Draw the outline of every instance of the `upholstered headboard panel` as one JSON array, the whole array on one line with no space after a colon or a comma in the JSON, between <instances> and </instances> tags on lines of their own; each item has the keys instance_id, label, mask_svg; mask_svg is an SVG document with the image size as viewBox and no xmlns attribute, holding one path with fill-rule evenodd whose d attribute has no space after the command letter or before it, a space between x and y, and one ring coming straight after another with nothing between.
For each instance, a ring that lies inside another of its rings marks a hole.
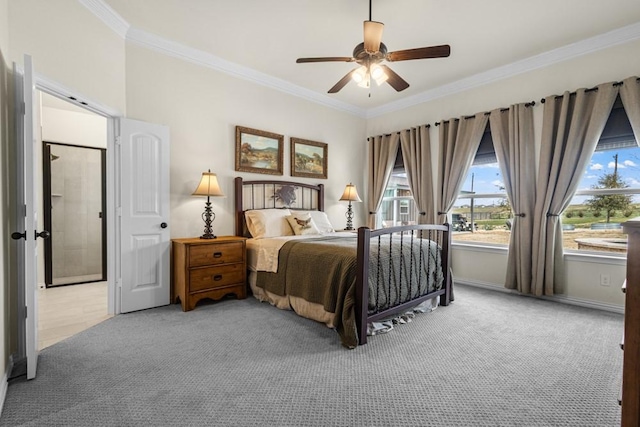
<instances>
[{"instance_id":1,"label":"upholstered headboard panel","mask_svg":"<svg viewBox=\"0 0 640 427\"><path fill-rule=\"evenodd\" d=\"M287 208L293 210L313 210L324 211L324 184L311 184L271 180L262 180L244 181L242 177L235 177L235 186L236 235L250 237L246 226L244 213L246 210L259 209Z\"/></svg>"}]
</instances>

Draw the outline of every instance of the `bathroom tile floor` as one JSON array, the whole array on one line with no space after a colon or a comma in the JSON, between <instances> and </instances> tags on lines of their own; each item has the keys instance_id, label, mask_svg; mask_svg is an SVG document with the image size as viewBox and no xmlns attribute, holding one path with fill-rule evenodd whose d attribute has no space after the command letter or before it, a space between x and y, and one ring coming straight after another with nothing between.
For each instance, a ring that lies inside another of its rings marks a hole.
<instances>
[{"instance_id":1,"label":"bathroom tile floor","mask_svg":"<svg viewBox=\"0 0 640 427\"><path fill-rule=\"evenodd\" d=\"M111 317L107 312L107 281L39 289L38 294L38 342L40 350L54 344L95 325Z\"/></svg>"}]
</instances>

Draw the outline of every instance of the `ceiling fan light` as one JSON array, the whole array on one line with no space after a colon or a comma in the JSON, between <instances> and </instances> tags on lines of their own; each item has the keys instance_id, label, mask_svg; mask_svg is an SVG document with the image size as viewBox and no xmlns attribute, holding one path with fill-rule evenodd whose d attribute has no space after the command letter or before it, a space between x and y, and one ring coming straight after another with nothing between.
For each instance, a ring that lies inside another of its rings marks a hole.
<instances>
[{"instance_id":1,"label":"ceiling fan light","mask_svg":"<svg viewBox=\"0 0 640 427\"><path fill-rule=\"evenodd\" d=\"M384 70L377 64L373 64L371 67L371 77L376 80L385 75Z\"/></svg>"},{"instance_id":2,"label":"ceiling fan light","mask_svg":"<svg viewBox=\"0 0 640 427\"><path fill-rule=\"evenodd\" d=\"M378 78L374 78L374 79L379 87L381 85L388 80L388 77L386 73L382 72L382 73Z\"/></svg>"},{"instance_id":3,"label":"ceiling fan light","mask_svg":"<svg viewBox=\"0 0 640 427\"><path fill-rule=\"evenodd\" d=\"M362 66L352 72L352 79L357 83L359 84L365 80L367 73L367 68L364 66Z\"/></svg>"}]
</instances>

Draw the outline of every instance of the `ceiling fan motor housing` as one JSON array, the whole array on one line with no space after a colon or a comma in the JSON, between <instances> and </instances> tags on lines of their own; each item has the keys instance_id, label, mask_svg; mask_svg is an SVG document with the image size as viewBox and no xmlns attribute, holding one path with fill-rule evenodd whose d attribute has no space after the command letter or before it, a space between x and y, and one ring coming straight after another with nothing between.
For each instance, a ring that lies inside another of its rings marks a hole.
<instances>
[{"instance_id":1,"label":"ceiling fan motor housing","mask_svg":"<svg viewBox=\"0 0 640 427\"><path fill-rule=\"evenodd\" d=\"M364 47L364 43L360 43L354 48L353 53L353 57L358 64L365 65L372 63L377 63L381 62L386 58L387 52L387 48L385 44L380 42L380 46L378 51L373 53L366 51Z\"/></svg>"}]
</instances>

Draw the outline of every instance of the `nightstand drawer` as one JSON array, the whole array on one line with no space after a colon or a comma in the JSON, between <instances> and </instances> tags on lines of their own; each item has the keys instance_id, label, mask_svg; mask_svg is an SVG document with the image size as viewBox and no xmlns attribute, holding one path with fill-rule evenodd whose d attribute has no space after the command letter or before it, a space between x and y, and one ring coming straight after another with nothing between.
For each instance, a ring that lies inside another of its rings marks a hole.
<instances>
[{"instance_id":1,"label":"nightstand drawer","mask_svg":"<svg viewBox=\"0 0 640 427\"><path fill-rule=\"evenodd\" d=\"M211 245L195 245L190 248L189 257L189 266L192 267L242 262L243 262L244 252L244 246L242 242L230 242Z\"/></svg>"},{"instance_id":2,"label":"nightstand drawer","mask_svg":"<svg viewBox=\"0 0 640 427\"><path fill-rule=\"evenodd\" d=\"M239 263L207 268L194 269L189 272L190 280L190 292L194 292L205 289L209 289L227 286L244 282L245 278L245 267L244 263Z\"/></svg>"}]
</instances>

